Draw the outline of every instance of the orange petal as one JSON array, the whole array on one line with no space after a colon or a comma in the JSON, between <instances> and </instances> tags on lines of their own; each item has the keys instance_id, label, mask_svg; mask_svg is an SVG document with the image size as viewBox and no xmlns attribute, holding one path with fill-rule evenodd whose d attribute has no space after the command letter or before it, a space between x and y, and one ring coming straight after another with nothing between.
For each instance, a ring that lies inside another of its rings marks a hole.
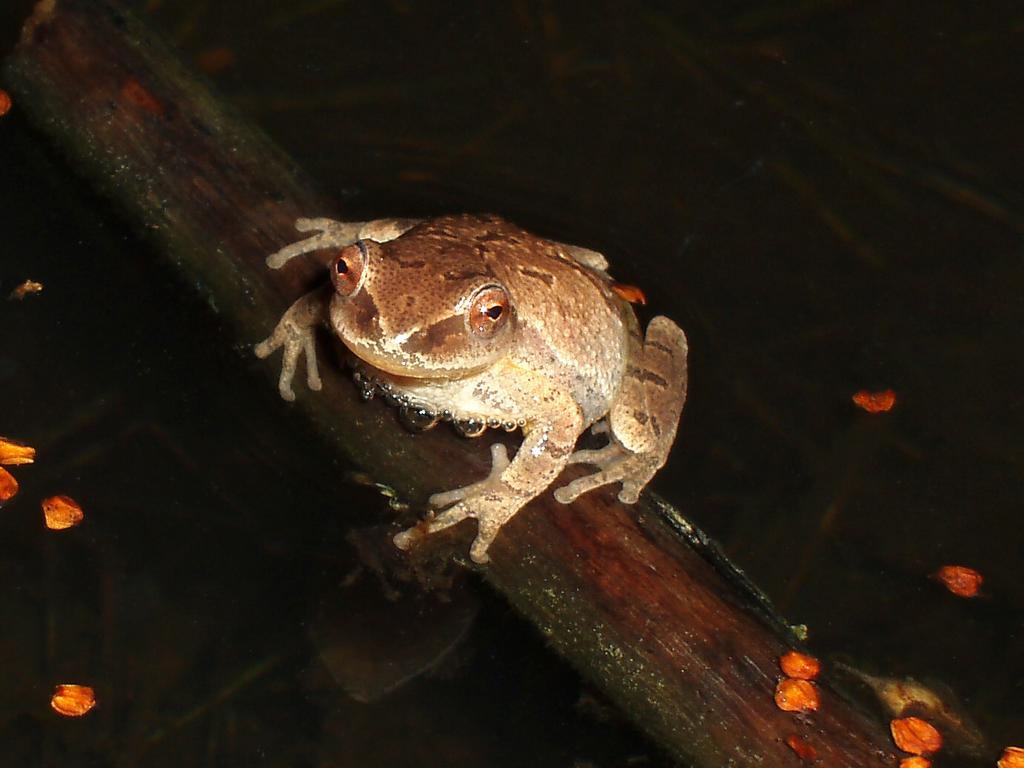
<instances>
[{"instance_id":1,"label":"orange petal","mask_svg":"<svg viewBox=\"0 0 1024 768\"><path fill-rule=\"evenodd\" d=\"M17 465L33 463L35 456L35 449L11 439L0 436L0 464L7 465Z\"/></svg>"},{"instance_id":2,"label":"orange petal","mask_svg":"<svg viewBox=\"0 0 1024 768\"><path fill-rule=\"evenodd\" d=\"M918 755L904 758L899 762L899 768L930 768L931 762L928 758Z\"/></svg>"},{"instance_id":3,"label":"orange petal","mask_svg":"<svg viewBox=\"0 0 1024 768\"><path fill-rule=\"evenodd\" d=\"M6 470L0 467L0 503L6 502L17 494L19 486L16 479Z\"/></svg>"},{"instance_id":4,"label":"orange petal","mask_svg":"<svg viewBox=\"0 0 1024 768\"><path fill-rule=\"evenodd\" d=\"M852 396L853 402L863 410L869 413L879 413L886 412L892 409L896 401L896 395L893 390L889 389L878 392L869 392L865 390L860 390Z\"/></svg>"},{"instance_id":5,"label":"orange petal","mask_svg":"<svg viewBox=\"0 0 1024 768\"><path fill-rule=\"evenodd\" d=\"M72 684L61 684L56 686L50 702L52 708L59 714L70 717L76 717L84 715L92 709L96 703L94 690L90 687Z\"/></svg>"},{"instance_id":6,"label":"orange petal","mask_svg":"<svg viewBox=\"0 0 1024 768\"><path fill-rule=\"evenodd\" d=\"M819 695L814 684L806 680L785 678L777 684L774 699L779 709L790 712L805 712L816 711L820 705Z\"/></svg>"},{"instance_id":7,"label":"orange petal","mask_svg":"<svg viewBox=\"0 0 1024 768\"><path fill-rule=\"evenodd\" d=\"M26 280L10 292L8 298L11 300L19 300L23 299L28 295L38 293L43 290L43 284L32 280Z\"/></svg>"},{"instance_id":8,"label":"orange petal","mask_svg":"<svg viewBox=\"0 0 1024 768\"><path fill-rule=\"evenodd\" d=\"M808 761L814 761L817 757L817 751L802 738L794 734L789 734L785 740L786 744L803 760Z\"/></svg>"},{"instance_id":9,"label":"orange petal","mask_svg":"<svg viewBox=\"0 0 1024 768\"><path fill-rule=\"evenodd\" d=\"M944 565L933 574L933 578L940 582L949 592L960 597L971 598L977 596L983 581L982 575L977 571L969 567L956 565Z\"/></svg>"},{"instance_id":10,"label":"orange petal","mask_svg":"<svg viewBox=\"0 0 1024 768\"><path fill-rule=\"evenodd\" d=\"M613 282L611 286L613 290L622 298L627 301L635 304L646 305L646 297L642 290L638 287L617 282Z\"/></svg>"},{"instance_id":11,"label":"orange petal","mask_svg":"<svg viewBox=\"0 0 1024 768\"><path fill-rule=\"evenodd\" d=\"M12 101L10 95L4 90L0 88L0 117L6 115L10 110L12 106Z\"/></svg>"},{"instance_id":12,"label":"orange petal","mask_svg":"<svg viewBox=\"0 0 1024 768\"><path fill-rule=\"evenodd\" d=\"M814 680L820 672L820 662L812 656L791 650L784 654L780 659L780 665L783 672L789 677L804 680Z\"/></svg>"},{"instance_id":13,"label":"orange petal","mask_svg":"<svg viewBox=\"0 0 1024 768\"><path fill-rule=\"evenodd\" d=\"M1008 746L1004 750L997 764L998 768L1024 768L1024 748L1012 746Z\"/></svg>"},{"instance_id":14,"label":"orange petal","mask_svg":"<svg viewBox=\"0 0 1024 768\"><path fill-rule=\"evenodd\" d=\"M52 530L62 530L76 526L83 520L84 516L81 506L70 497L59 495L44 499L42 503L46 527Z\"/></svg>"},{"instance_id":15,"label":"orange petal","mask_svg":"<svg viewBox=\"0 0 1024 768\"><path fill-rule=\"evenodd\" d=\"M942 745L942 738L940 732L927 721L917 717L907 717L892 720L890 724L891 733L896 744L900 749L911 754L924 755L938 751Z\"/></svg>"}]
</instances>

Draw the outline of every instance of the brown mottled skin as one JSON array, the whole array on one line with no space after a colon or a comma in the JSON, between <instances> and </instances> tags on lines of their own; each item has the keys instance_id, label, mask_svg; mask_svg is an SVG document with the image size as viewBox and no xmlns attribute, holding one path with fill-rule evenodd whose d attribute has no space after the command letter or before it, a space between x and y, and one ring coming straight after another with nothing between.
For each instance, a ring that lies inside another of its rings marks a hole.
<instances>
[{"instance_id":1,"label":"brown mottled skin","mask_svg":"<svg viewBox=\"0 0 1024 768\"><path fill-rule=\"evenodd\" d=\"M260 357L285 349L279 388L284 399L294 399L290 384L301 352L307 356L307 381L314 390L320 386L312 340L315 326L325 322L378 380L409 405L460 422L522 427L524 440L511 462L502 443L492 445L492 471L485 480L431 497L432 506L445 509L421 526L396 535L395 544L406 549L416 538L473 517L480 523L470 556L481 564L500 527L531 499L544 491L569 463L587 463L599 469L555 491L556 498L566 504L590 489L621 481L620 500L630 504L665 461L673 441L686 394L686 339L681 329L665 317L654 317L643 337L631 306L613 291L604 257L593 251L540 238L496 216L455 215L428 220L382 220L360 223L299 219L298 230L319 232L268 257L268 264L277 269L295 256L324 248L337 250L331 265L333 292L316 291L299 299L283 317L271 336L255 348ZM577 437L588 427L610 436L606 447L573 452Z\"/></svg>"}]
</instances>

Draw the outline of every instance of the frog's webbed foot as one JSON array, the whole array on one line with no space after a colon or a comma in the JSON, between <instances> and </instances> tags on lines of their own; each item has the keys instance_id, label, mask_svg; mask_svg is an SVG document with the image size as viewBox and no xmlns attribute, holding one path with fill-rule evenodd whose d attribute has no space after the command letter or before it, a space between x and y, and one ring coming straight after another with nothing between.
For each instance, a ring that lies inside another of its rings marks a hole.
<instances>
[{"instance_id":1,"label":"frog's webbed foot","mask_svg":"<svg viewBox=\"0 0 1024 768\"><path fill-rule=\"evenodd\" d=\"M632 454L614 440L600 449L575 451L570 457L568 463L573 464L587 464L599 467L599 471L576 479L554 491L554 498L562 504L569 504L584 493L607 484L621 482L622 486L618 496L619 501L629 504L635 503L639 497L640 492L660 467L660 463L649 455L643 454Z\"/></svg>"},{"instance_id":2,"label":"frog's webbed foot","mask_svg":"<svg viewBox=\"0 0 1024 768\"><path fill-rule=\"evenodd\" d=\"M478 534L470 549L471 560L478 563L485 563L490 560L486 552L502 525L515 514L522 504L523 500L510 496L502 480L502 475L511 463L503 443L496 443L491 446L492 468L485 479L463 487L431 496L430 505L436 508L448 508L414 527L399 533L392 539L398 548L406 550L421 537L446 529L468 518L476 518L479 524Z\"/></svg>"},{"instance_id":3,"label":"frog's webbed foot","mask_svg":"<svg viewBox=\"0 0 1024 768\"><path fill-rule=\"evenodd\" d=\"M438 508L448 507L471 496L480 494L485 492L499 481L501 475L510 463L505 445L501 443L494 443L491 447L492 466L488 475L485 479L453 490L434 494L429 499L431 506Z\"/></svg>"},{"instance_id":4,"label":"frog's webbed foot","mask_svg":"<svg viewBox=\"0 0 1024 768\"><path fill-rule=\"evenodd\" d=\"M284 351L278 386L281 397L288 401L294 401L295 395L291 386L297 367L300 354L305 354L306 360L307 384L311 390L319 391L322 385L318 370L314 336L315 328L325 318L327 299L324 290L318 290L301 297L286 311L270 336L254 346L256 357L265 358L281 347Z\"/></svg>"}]
</instances>

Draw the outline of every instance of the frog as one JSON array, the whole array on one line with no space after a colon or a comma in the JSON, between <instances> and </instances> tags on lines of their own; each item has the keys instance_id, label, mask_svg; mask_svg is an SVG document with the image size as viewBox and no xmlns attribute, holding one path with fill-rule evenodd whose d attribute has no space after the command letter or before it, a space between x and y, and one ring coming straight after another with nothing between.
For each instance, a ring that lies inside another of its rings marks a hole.
<instances>
[{"instance_id":1,"label":"frog","mask_svg":"<svg viewBox=\"0 0 1024 768\"><path fill-rule=\"evenodd\" d=\"M294 226L307 236L267 256L268 267L280 269L297 257L315 253L327 264L329 283L297 299L254 352L260 359L283 350L278 389L285 401L296 398L292 386L300 357L305 355L307 387L321 389L314 339L317 327L325 326L353 354L355 379L365 400L379 393L423 429L448 420L466 437L479 437L492 428L522 432L522 441L511 460L503 441L490 445L491 469L485 479L432 495L426 520L393 536L396 547L407 550L424 537L474 518L478 529L468 552L473 563L488 563L490 547L508 520L552 485L567 466L581 464L595 468L554 490L554 498L564 505L601 486L619 483L618 500L631 505L666 460L675 439L686 397L688 344L684 330L664 315L651 318L644 333L630 301L609 274L607 259L599 252L538 236L496 214L455 214L422 219L382 219L350 223L327 218L300 218ZM576 450L578 439L588 430L605 444Z\"/></svg>"}]
</instances>

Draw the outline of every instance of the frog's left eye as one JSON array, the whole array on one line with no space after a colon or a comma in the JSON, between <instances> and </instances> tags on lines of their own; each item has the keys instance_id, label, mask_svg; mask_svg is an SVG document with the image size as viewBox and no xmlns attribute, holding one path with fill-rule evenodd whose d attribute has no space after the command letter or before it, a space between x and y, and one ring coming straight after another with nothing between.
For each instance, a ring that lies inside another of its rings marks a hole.
<instances>
[{"instance_id":1,"label":"frog's left eye","mask_svg":"<svg viewBox=\"0 0 1024 768\"><path fill-rule=\"evenodd\" d=\"M344 296L350 296L356 292L360 286L368 254L365 244L361 240L340 250L331 261L330 268L331 279L336 292Z\"/></svg>"},{"instance_id":2,"label":"frog's left eye","mask_svg":"<svg viewBox=\"0 0 1024 768\"><path fill-rule=\"evenodd\" d=\"M467 318L470 330L476 335L487 338L494 335L507 324L511 312L508 294L503 287L496 285L491 285L480 289L474 294L470 301Z\"/></svg>"}]
</instances>

